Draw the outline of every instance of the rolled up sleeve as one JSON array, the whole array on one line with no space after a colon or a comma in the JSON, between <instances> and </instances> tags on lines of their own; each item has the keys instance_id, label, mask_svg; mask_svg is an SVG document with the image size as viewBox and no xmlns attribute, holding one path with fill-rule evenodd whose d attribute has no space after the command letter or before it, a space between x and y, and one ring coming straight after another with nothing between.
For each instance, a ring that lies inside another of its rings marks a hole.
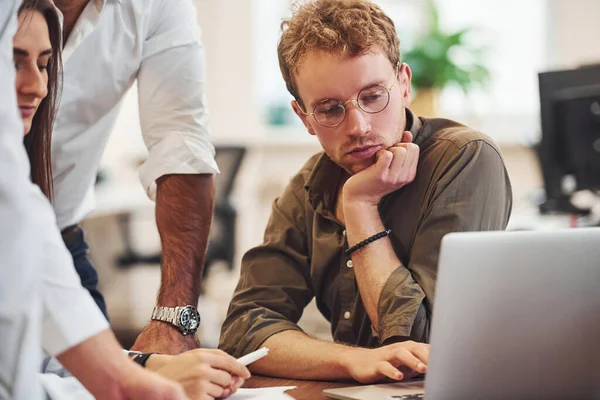
<instances>
[{"instance_id":1,"label":"rolled up sleeve","mask_svg":"<svg viewBox=\"0 0 600 400\"><path fill-rule=\"evenodd\" d=\"M165 174L215 174L219 172L214 157L215 153L214 146L210 143L208 131L208 115L205 96L205 57L204 48L199 38L199 30L196 20L196 10L191 0L162 0L154 3L151 10L152 20L143 50L143 58L138 75L139 104L142 133L149 152L148 158L139 170L141 181L150 198L154 200L156 193L156 180Z\"/></svg>"},{"instance_id":2,"label":"rolled up sleeve","mask_svg":"<svg viewBox=\"0 0 600 400\"><path fill-rule=\"evenodd\" d=\"M281 197L275 201L270 219L267 226L263 244L248 251L242 261L240 281L232 299L222 330L219 348L237 357L257 349L263 342L276 333L287 330L302 330L297 324L304 309L314 296L310 281L309 263L303 207L292 187L296 185L292 182Z\"/></svg>"},{"instance_id":3,"label":"rolled up sleeve","mask_svg":"<svg viewBox=\"0 0 600 400\"><path fill-rule=\"evenodd\" d=\"M378 305L379 329L377 333L380 343L386 343L391 338L397 337L408 338L415 341L425 341L427 335L428 323L415 324L419 310L423 307L423 301L425 298L425 294L423 290L413 277L411 273L407 268L399 267L392 273L383 286Z\"/></svg>"},{"instance_id":4,"label":"rolled up sleeve","mask_svg":"<svg viewBox=\"0 0 600 400\"><path fill-rule=\"evenodd\" d=\"M440 162L433 182L434 188L428 201L412 247L408 266L399 268L389 277L382 290L378 306L379 318L379 339L382 344L395 337L414 340L429 341L429 322L434 309L435 288L441 241L444 235L453 232L501 230L506 228L510 215L512 204L512 193L510 181L501 155L494 146L483 140L475 140L459 148L451 146Z\"/></svg>"}]
</instances>

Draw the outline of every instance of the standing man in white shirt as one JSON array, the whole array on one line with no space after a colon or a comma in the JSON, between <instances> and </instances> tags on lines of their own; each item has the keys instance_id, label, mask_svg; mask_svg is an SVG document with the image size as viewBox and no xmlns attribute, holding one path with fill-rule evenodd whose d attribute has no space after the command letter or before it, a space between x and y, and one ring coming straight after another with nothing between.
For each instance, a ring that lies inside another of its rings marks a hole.
<instances>
[{"instance_id":1,"label":"standing man in white shirt","mask_svg":"<svg viewBox=\"0 0 600 400\"><path fill-rule=\"evenodd\" d=\"M123 97L136 79L138 83L140 116L143 136L149 151L148 159L140 168L140 179L150 198L156 199L156 217L163 253L161 284L153 319L140 335L132 349L141 351L177 354L200 345L194 333L200 321L193 306L197 306L208 235L212 216L214 189L212 174L218 173L213 147L208 139L204 93L205 77L204 51L199 39L195 8L191 0L54 0L63 17L63 36L64 84L53 137L54 206L63 238L72 255L83 285L88 289L106 316L104 301L97 289L97 275L86 254L87 245L78 224L93 207L93 186L103 151L118 114ZM175 307L180 307L183 322L164 322L175 314Z\"/></svg>"}]
</instances>

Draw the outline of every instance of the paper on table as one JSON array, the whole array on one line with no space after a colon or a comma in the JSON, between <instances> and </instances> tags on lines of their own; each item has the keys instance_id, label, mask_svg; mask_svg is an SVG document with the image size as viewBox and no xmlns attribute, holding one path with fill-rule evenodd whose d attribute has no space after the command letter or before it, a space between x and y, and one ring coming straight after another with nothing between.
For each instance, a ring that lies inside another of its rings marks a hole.
<instances>
[{"instance_id":1,"label":"paper on table","mask_svg":"<svg viewBox=\"0 0 600 400\"><path fill-rule=\"evenodd\" d=\"M73 377L62 378L57 375L51 374L37 374L41 382L50 399L55 400L94 400L94 398L80 382ZM236 393L226 399L231 400L252 400L256 399L267 400L293 400L293 398L283 392L296 388L293 386L283 386L281 387L257 388L254 389L244 388L239 389Z\"/></svg>"},{"instance_id":2,"label":"paper on table","mask_svg":"<svg viewBox=\"0 0 600 400\"><path fill-rule=\"evenodd\" d=\"M226 399L231 400L252 400L256 399L267 400L292 400L294 398L284 393L284 392L295 388L295 386L283 386L279 387L257 388L241 388L235 393L231 396Z\"/></svg>"}]
</instances>

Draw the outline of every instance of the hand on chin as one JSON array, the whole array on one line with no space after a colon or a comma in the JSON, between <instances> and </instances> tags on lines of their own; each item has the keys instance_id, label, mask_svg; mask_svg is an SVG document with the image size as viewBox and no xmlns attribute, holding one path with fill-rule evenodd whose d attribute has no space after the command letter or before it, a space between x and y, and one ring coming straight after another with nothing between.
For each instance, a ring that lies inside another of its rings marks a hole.
<instances>
[{"instance_id":1,"label":"hand on chin","mask_svg":"<svg viewBox=\"0 0 600 400\"><path fill-rule=\"evenodd\" d=\"M377 151L374 162L370 159L365 161L364 168L360 169L361 164L354 164L352 168L355 173L345 182L343 190L344 204L356 203L371 206L377 206L382 197L409 184L415 179L419 156L419 147L412 143L412 135L409 131L403 133L402 142L393 145L388 148Z\"/></svg>"}]
</instances>

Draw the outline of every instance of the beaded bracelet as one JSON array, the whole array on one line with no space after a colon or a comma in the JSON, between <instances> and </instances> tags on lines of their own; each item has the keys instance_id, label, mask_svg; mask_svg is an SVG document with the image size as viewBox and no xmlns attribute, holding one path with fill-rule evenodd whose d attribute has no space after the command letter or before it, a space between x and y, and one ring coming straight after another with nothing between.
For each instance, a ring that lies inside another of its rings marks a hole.
<instances>
[{"instance_id":1,"label":"beaded bracelet","mask_svg":"<svg viewBox=\"0 0 600 400\"><path fill-rule=\"evenodd\" d=\"M355 251L377 240L386 236L390 235L391 231L392 230L388 229L386 230L378 233L364 240L349 248L345 250L345 255L349 255Z\"/></svg>"}]
</instances>

